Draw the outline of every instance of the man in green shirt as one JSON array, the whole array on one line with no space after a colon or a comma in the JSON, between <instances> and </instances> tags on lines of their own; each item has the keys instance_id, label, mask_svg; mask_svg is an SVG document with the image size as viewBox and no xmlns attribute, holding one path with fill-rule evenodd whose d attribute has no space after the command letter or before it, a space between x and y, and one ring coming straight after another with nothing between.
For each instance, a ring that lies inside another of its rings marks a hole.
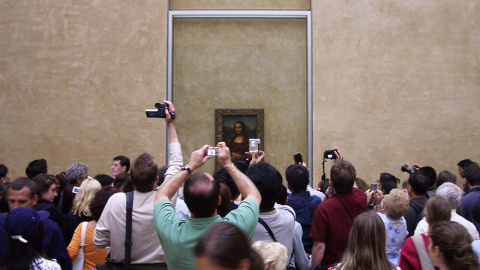
<instances>
[{"instance_id":1,"label":"man in green shirt","mask_svg":"<svg viewBox=\"0 0 480 270\"><path fill-rule=\"evenodd\" d=\"M192 153L188 164L182 167L181 171L176 174L168 181L163 184L157 192L155 199L154 214L154 224L166 257L167 265L170 270L194 269L194 249L200 236L210 225L220 221L232 223L241 229L250 240L257 224L261 199L260 193L250 179L237 169L231 161L229 148L222 142L217 145L219 154L218 159L221 166L225 168L236 184L244 199L237 209L233 210L222 219L217 213L217 206L221 203L219 182L208 173L200 172L195 173L189 177L192 172L202 166L211 157L205 155L208 145ZM185 181L184 199L191 213L191 218L185 221L175 213L174 207L170 200ZM259 162L254 155L252 162Z\"/></svg>"}]
</instances>

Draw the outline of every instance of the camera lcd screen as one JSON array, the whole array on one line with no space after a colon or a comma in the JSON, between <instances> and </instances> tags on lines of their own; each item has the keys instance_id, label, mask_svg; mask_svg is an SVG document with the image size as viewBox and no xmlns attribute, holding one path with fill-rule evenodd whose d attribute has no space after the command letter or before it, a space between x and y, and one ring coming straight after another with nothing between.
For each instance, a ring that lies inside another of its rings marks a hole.
<instances>
[{"instance_id":1,"label":"camera lcd screen","mask_svg":"<svg viewBox=\"0 0 480 270\"><path fill-rule=\"evenodd\" d=\"M209 147L207 150L207 156L218 156L218 148L216 147Z\"/></svg>"},{"instance_id":2,"label":"camera lcd screen","mask_svg":"<svg viewBox=\"0 0 480 270\"><path fill-rule=\"evenodd\" d=\"M154 109L147 109L146 111L145 109L146 116L149 118L157 118L159 117L159 113L158 110Z\"/></svg>"},{"instance_id":3,"label":"camera lcd screen","mask_svg":"<svg viewBox=\"0 0 480 270\"><path fill-rule=\"evenodd\" d=\"M260 139L249 139L249 152L259 152Z\"/></svg>"}]
</instances>

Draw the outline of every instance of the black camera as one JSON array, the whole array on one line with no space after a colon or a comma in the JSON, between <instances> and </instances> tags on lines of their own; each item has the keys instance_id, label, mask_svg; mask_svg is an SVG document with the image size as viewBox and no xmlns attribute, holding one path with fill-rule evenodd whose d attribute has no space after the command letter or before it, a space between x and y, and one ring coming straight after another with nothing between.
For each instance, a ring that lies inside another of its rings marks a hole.
<instances>
[{"instance_id":1,"label":"black camera","mask_svg":"<svg viewBox=\"0 0 480 270\"><path fill-rule=\"evenodd\" d=\"M418 167L414 165L414 166L411 167L413 168L409 168L407 164L404 164L401 168L401 170L402 172L406 172L410 174L414 173L418 168Z\"/></svg>"},{"instance_id":2,"label":"black camera","mask_svg":"<svg viewBox=\"0 0 480 270\"><path fill-rule=\"evenodd\" d=\"M336 150L325 150L324 153L324 159L336 159L336 155L335 154Z\"/></svg>"},{"instance_id":3,"label":"black camera","mask_svg":"<svg viewBox=\"0 0 480 270\"><path fill-rule=\"evenodd\" d=\"M295 164L302 164L303 162L302 156L300 152L298 152L293 155L293 156Z\"/></svg>"},{"instance_id":4,"label":"black camera","mask_svg":"<svg viewBox=\"0 0 480 270\"><path fill-rule=\"evenodd\" d=\"M165 109L169 110L168 104L155 103L155 107L158 109L146 109L145 111L147 118L166 118ZM175 113L169 111L169 115L170 114L172 119L175 119Z\"/></svg>"}]
</instances>

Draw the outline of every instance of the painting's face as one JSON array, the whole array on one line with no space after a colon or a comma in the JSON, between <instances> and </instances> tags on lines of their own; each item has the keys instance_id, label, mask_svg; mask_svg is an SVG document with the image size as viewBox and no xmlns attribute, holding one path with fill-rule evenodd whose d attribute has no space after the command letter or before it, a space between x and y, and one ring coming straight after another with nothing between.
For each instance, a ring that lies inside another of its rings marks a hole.
<instances>
[{"instance_id":1,"label":"painting's face","mask_svg":"<svg viewBox=\"0 0 480 270\"><path fill-rule=\"evenodd\" d=\"M236 123L234 127L235 131L236 134L239 135L242 133L242 125L240 123Z\"/></svg>"}]
</instances>

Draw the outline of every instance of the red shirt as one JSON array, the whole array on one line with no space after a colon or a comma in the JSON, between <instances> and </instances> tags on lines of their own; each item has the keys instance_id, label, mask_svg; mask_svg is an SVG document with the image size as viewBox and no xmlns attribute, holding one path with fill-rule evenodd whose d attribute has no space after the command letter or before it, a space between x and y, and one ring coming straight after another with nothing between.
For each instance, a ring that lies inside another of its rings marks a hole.
<instances>
[{"instance_id":1,"label":"red shirt","mask_svg":"<svg viewBox=\"0 0 480 270\"><path fill-rule=\"evenodd\" d=\"M326 268L331 266L340 261L347 246L349 235L353 222L342 205L337 198L341 199L352 216L353 219L360 214L367 210L367 198L364 192L356 188L355 188L349 193L337 193L327 200L317 206L314 215L313 222L310 234L310 237L317 241L325 243L325 253L321 264Z\"/></svg>"},{"instance_id":2,"label":"red shirt","mask_svg":"<svg viewBox=\"0 0 480 270\"><path fill-rule=\"evenodd\" d=\"M403 270L407 270L412 269L410 270L422 269L419 257L415 246L413 241L410 237L405 240L405 241L401 249L401 251L399 263L399 267ZM428 247L429 243L427 234L421 234L423 240L426 247L428 251ZM435 267L433 268L437 269L439 268Z\"/></svg>"}]
</instances>

